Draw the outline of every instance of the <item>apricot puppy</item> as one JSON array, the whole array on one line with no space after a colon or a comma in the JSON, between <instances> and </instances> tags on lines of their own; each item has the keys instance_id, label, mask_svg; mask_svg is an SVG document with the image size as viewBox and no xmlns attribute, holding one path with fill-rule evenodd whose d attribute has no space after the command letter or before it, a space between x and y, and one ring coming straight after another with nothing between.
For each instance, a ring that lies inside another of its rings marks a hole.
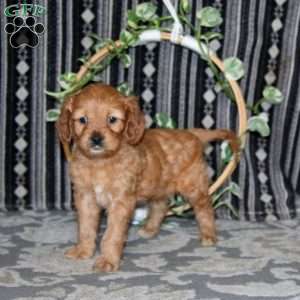
<instances>
[{"instance_id":1,"label":"apricot puppy","mask_svg":"<svg viewBox=\"0 0 300 300\"><path fill-rule=\"evenodd\" d=\"M208 141L216 139L228 139L236 150L237 146L235 135L231 132L226 130L215 130L211 131L200 129L181 130L159 129L145 129L144 115L139 108L137 97L124 97L111 86L100 84L90 84L75 95L66 100L59 119L56 124L60 140L65 143L72 143L72 160L70 164L70 173L73 184L75 203L78 214L78 243L65 253L66 257L76 259L86 259L94 255L96 244L96 239L101 210L106 208L108 215L108 221L107 228L101 242L101 255L96 259L95 270L107 272L116 271L119 267L123 249L127 236L128 227L138 200L149 200L150 211L146 223L139 233L142 237L149 238L158 233L162 221L168 209L167 200L172 194L179 193L188 199L194 210L199 226L201 240L203 245L213 245L216 241L216 233L214 217L214 213L208 191L209 183L206 164L203 158L203 147Z\"/></svg>"}]
</instances>

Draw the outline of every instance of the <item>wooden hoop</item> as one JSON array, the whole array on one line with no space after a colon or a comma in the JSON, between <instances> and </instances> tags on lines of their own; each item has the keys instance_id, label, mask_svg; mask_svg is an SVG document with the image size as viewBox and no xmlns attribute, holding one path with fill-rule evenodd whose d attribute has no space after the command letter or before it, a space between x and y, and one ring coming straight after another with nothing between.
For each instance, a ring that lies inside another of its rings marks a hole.
<instances>
[{"instance_id":1,"label":"wooden hoop","mask_svg":"<svg viewBox=\"0 0 300 300\"><path fill-rule=\"evenodd\" d=\"M156 30L150 30L143 32L140 36L140 41L137 45L152 42L169 41L173 43L181 45L201 54L197 41L192 36L180 36L176 42L171 41L171 34L168 32L160 32ZM241 151L244 147L245 143L245 133L247 129L247 119L246 104L239 86L237 82L233 80L228 80L229 83L235 97L238 110L239 121L237 134L240 139L240 143ZM222 185L234 171L239 161L239 155L235 154L232 160L227 165L220 176L217 179L209 188L209 194L211 195L222 186ZM82 66L77 74L77 80L81 80L88 71L91 66L100 62L109 54L112 47L108 46L101 49L96 53ZM224 64L213 52L209 51L209 55L214 64L224 73ZM65 154L67 158L70 158L70 151L66 145L64 145ZM115 42L116 48L121 45L120 40Z\"/></svg>"}]
</instances>

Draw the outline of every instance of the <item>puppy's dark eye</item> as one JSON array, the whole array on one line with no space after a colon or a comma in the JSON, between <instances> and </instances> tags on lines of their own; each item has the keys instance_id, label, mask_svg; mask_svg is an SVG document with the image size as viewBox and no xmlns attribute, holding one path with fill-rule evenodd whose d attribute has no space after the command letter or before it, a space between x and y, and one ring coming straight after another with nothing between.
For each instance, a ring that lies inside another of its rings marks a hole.
<instances>
[{"instance_id":1,"label":"puppy's dark eye","mask_svg":"<svg viewBox=\"0 0 300 300\"><path fill-rule=\"evenodd\" d=\"M109 116L108 118L108 122L109 124L113 124L117 122L117 118L113 116Z\"/></svg>"},{"instance_id":2,"label":"puppy's dark eye","mask_svg":"<svg viewBox=\"0 0 300 300\"><path fill-rule=\"evenodd\" d=\"M88 119L86 118L88 117L83 116L85 117L80 117L79 120L80 123L83 124L87 124Z\"/></svg>"}]
</instances>

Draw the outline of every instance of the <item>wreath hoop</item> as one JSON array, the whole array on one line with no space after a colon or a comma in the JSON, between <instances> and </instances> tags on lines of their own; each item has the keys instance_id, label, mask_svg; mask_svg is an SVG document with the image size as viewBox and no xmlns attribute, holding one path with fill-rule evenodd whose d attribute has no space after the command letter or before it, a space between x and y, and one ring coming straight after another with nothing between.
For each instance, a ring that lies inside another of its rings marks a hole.
<instances>
[{"instance_id":1,"label":"wreath hoop","mask_svg":"<svg viewBox=\"0 0 300 300\"><path fill-rule=\"evenodd\" d=\"M188 35L179 35L175 40L171 33L167 32L162 32L158 30L146 30L140 34L138 42L135 46L143 45L147 43L154 42L168 41L174 44L177 44L189 49L197 53L201 56L203 54L196 39ZM240 138L240 149L242 150L245 145L245 133L247 130L247 114L245 101L238 83L234 80L227 80L232 90L237 105L238 113L238 127L236 131L237 136ZM111 46L107 46L97 51L80 69L76 75L76 81L80 81L88 72L91 67L92 66L99 63L104 60L111 50ZM240 158L238 154L234 154L234 156L226 166L221 174L209 188L209 194L211 195L223 185L223 184L234 171L236 168ZM206 51L213 63L217 66L220 71L224 73L224 63L218 58L216 54L211 51ZM71 159L71 152L68 144L63 144L64 152L67 159L69 162ZM116 40L115 47L121 47L121 42Z\"/></svg>"}]
</instances>

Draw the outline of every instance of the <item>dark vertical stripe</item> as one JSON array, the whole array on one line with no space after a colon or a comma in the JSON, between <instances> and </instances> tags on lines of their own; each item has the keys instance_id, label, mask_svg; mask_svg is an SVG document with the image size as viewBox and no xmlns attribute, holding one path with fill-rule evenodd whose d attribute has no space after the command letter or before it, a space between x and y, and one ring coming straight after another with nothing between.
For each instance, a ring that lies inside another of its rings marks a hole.
<instances>
[{"instance_id":1,"label":"dark vertical stripe","mask_svg":"<svg viewBox=\"0 0 300 300\"><path fill-rule=\"evenodd\" d=\"M47 63L47 83L46 88L50 91L56 91L56 80L55 76L56 72L56 60L58 56L56 49L57 36L56 33L56 22L52 22L56 17L56 4L54 0L53 3L49 3L47 7L47 23L52 25L47 27L47 55L46 59ZM55 132L54 123L47 123L47 142L46 146L47 158L46 186L47 190L47 209L53 209L56 197L56 186L58 185L57 180L55 166L55 160L57 159L55 149L57 146L57 137ZM51 97L47 96L48 109L55 107L55 99Z\"/></svg>"},{"instance_id":2,"label":"dark vertical stripe","mask_svg":"<svg viewBox=\"0 0 300 300\"><path fill-rule=\"evenodd\" d=\"M5 152L6 170L5 184L6 186L6 205L7 209L12 210L17 209L16 199L14 195L14 191L16 187L15 182L16 177L13 169L15 165L15 152L14 143L16 140L16 134L15 129L14 118L16 114L16 98L15 94L16 88L16 80L17 76L15 67L18 61L17 58L17 51L8 44L7 61L8 66L14 66L7 69L7 90L12 92L7 93L7 112L6 110L7 117L6 124L7 124L5 133L6 137L6 154ZM7 43L9 43L9 37L7 34Z\"/></svg>"},{"instance_id":3,"label":"dark vertical stripe","mask_svg":"<svg viewBox=\"0 0 300 300\"><path fill-rule=\"evenodd\" d=\"M1 27L0 34L1 45L0 50L0 56L2 63L0 67L0 113L0 210L6 210L6 195L7 188L5 183L6 171L6 167L7 163L5 158L6 152L6 141L7 141L6 137L7 115L7 74L8 70L7 59L7 54L8 50L7 39L3 29L7 21L7 18L3 16L0 23ZM0 8L1 12L3 12L5 5L5 1L1 1Z\"/></svg>"}]
</instances>

